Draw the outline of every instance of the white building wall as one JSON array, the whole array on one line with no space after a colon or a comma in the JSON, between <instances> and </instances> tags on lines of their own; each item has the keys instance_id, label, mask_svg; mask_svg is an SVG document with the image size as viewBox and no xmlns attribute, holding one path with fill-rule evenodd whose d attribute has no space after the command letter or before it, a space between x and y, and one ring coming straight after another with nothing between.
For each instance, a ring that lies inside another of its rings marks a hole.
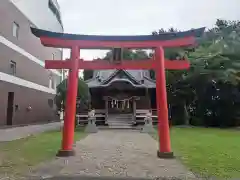
<instances>
[{"instance_id":1,"label":"white building wall","mask_svg":"<svg viewBox=\"0 0 240 180\"><path fill-rule=\"evenodd\" d=\"M50 0L9 0L32 22L37 28L38 28L50 31L57 32L63 32L63 28L59 22L58 21L56 17L48 6L48 1ZM59 4L58 6L57 0L52 0L52 1L61 14Z\"/></svg>"}]
</instances>

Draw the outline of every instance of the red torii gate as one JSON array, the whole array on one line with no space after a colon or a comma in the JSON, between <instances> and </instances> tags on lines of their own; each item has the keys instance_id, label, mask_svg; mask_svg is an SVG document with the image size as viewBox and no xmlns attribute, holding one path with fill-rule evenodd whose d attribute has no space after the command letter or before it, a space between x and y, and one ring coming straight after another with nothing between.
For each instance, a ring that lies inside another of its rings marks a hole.
<instances>
[{"instance_id":1,"label":"red torii gate","mask_svg":"<svg viewBox=\"0 0 240 180\"><path fill-rule=\"evenodd\" d=\"M58 152L58 156L70 156L74 155L73 145L74 139L75 114L76 112L76 102L78 83L78 69L93 69L91 70L99 69L154 69L156 73L156 85L157 103L158 125L159 145L158 157L163 158L173 158L173 153L171 150L168 115L167 99L166 90L165 69L176 69L174 70L186 69L190 67L188 61L184 60L165 60L163 47L175 47L193 45L195 42L195 37L201 36L204 31L204 28L195 29L188 31L176 33L165 33L155 36L151 35L143 36L99 36L79 35L58 33L32 28L31 29L32 33L36 36L40 38L42 44L47 47L66 48L71 48L71 58L65 61L61 60L45 60L45 69L69 69L67 93L66 105L64 121L62 144L62 149ZM150 60L124 61L124 60L117 63L113 63L103 60L83 61L85 60L80 59L80 49L89 49L112 48L114 47L121 48L155 48L155 57Z\"/></svg>"}]
</instances>

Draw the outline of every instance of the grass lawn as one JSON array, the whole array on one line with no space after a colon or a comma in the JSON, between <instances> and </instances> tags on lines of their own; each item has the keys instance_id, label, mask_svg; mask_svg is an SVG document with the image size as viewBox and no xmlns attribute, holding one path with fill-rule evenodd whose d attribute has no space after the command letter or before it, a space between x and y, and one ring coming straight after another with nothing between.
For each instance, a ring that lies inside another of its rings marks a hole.
<instances>
[{"instance_id":1,"label":"grass lawn","mask_svg":"<svg viewBox=\"0 0 240 180\"><path fill-rule=\"evenodd\" d=\"M26 138L9 142L4 142L0 143L0 174L8 173L19 174L23 173L30 168L34 166L43 161L48 160L54 157L61 146L61 142L62 134L59 130L54 130L56 131L45 132L34 136L30 136ZM78 140L86 135L85 134L82 129L77 129L75 133L75 140Z\"/></svg>"},{"instance_id":2,"label":"grass lawn","mask_svg":"<svg viewBox=\"0 0 240 180\"><path fill-rule=\"evenodd\" d=\"M183 163L193 171L201 175L206 176L226 178L235 177L240 178L240 131L234 130L228 130L205 128L171 128L171 135L172 147L175 154L179 156Z\"/></svg>"}]
</instances>

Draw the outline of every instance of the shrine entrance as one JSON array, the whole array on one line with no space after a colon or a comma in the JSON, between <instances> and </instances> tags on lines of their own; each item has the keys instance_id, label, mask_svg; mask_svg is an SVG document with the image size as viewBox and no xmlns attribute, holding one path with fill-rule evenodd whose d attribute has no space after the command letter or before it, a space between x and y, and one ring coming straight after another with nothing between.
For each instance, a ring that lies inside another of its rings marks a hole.
<instances>
[{"instance_id":1,"label":"shrine entrance","mask_svg":"<svg viewBox=\"0 0 240 180\"><path fill-rule=\"evenodd\" d=\"M120 96L120 98L118 97L108 97L108 110L107 110L109 115L112 114L133 114L133 104L132 100L133 101L131 97L129 98L122 98L125 96Z\"/></svg>"},{"instance_id":2,"label":"shrine entrance","mask_svg":"<svg viewBox=\"0 0 240 180\"><path fill-rule=\"evenodd\" d=\"M107 101L107 111L109 115L112 114L133 114L133 102L134 100L133 95L136 94L137 89L131 84L123 80L122 82L121 80L116 82L114 81L113 83L106 87L105 91L104 91L106 95L104 99Z\"/></svg>"},{"instance_id":3,"label":"shrine entrance","mask_svg":"<svg viewBox=\"0 0 240 180\"><path fill-rule=\"evenodd\" d=\"M169 131L168 110L166 88L165 69L177 70L188 69L190 66L189 62L185 60L167 60L164 56L164 47L172 47L187 46L195 44L195 37L201 36L204 31L204 28L197 29L193 29L189 31L173 33L163 33L156 36L151 35L135 36L103 36L79 35L58 33L32 28L31 29L32 33L41 39L41 43L45 46L59 48L67 48L71 49L71 56L67 61L59 60L45 60L45 69L69 69L67 93L66 105L63 132L62 147L57 156L70 156L74 155L74 151L73 147L76 109L76 104L78 81L78 69L89 69L93 70L98 69L136 69L151 69L155 70L156 76L156 87L157 107L158 123L159 145L158 157L163 158L174 158L171 147ZM80 59L80 49L106 49L109 48L113 48L113 52L114 56L113 61L100 60L100 59L91 61ZM150 48L154 50L154 54L153 59L129 61L122 59L122 48L135 48L143 49Z\"/></svg>"}]
</instances>

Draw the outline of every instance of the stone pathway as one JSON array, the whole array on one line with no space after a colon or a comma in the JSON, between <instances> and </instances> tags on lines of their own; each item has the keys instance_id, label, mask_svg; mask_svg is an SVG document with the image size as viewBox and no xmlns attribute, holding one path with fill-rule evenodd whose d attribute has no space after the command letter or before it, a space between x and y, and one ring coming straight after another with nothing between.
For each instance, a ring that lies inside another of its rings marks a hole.
<instances>
[{"instance_id":1,"label":"stone pathway","mask_svg":"<svg viewBox=\"0 0 240 180\"><path fill-rule=\"evenodd\" d=\"M60 122L53 122L55 123L51 123L36 125L31 125L19 127L8 128L4 129L0 129L0 142L5 141L10 141L27 137L28 136L35 134L42 133L42 132L56 129L60 128L62 125L62 123Z\"/></svg>"},{"instance_id":2,"label":"stone pathway","mask_svg":"<svg viewBox=\"0 0 240 180\"><path fill-rule=\"evenodd\" d=\"M75 157L65 158L58 158L48 163L43 164L36 168L31 174L32 176L50 177L61 180L61 176L80 176L107 177L150 178L162 177L188 179L195 179L194 175L190 172L179 162L175 159L161 159L157 158L157 143L150 135L141 133L139 131L127 130L102 130L95 134L91 134L81 141L77 142L75 149L77 154Z\"/></svg>"}]
</instances>

